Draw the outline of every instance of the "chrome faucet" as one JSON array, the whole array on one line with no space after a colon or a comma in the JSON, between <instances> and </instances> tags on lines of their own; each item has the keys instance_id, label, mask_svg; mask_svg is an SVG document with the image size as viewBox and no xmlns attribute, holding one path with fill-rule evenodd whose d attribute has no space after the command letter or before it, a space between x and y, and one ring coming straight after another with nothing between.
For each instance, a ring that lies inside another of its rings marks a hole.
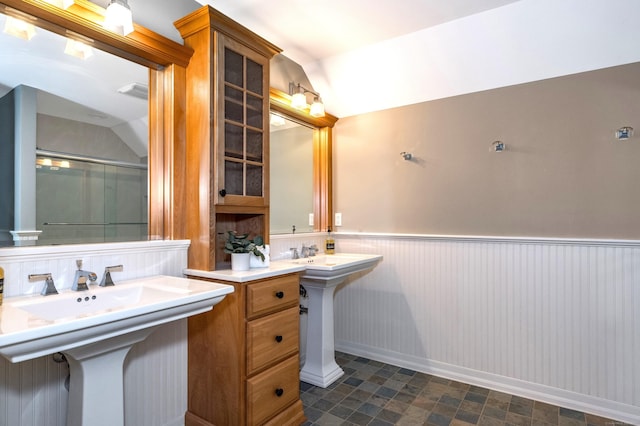
<instances>
[{"instance_id":1,"label":"chrome faucet","mask_svg":"<svg viewBox=\"0 0 640 426\"><path fill-rule=\"evenodd\" d=\"M111 286L115 285L111 277L111 272L120 271L124 270L123 269L123 265L117 265L113 266L109 266L105 268L105 271L102 279L100 283L98 285L102 287Z\"/></svg>"},{"instance_id":2,"label":"chrome faucet","mask_svg":"<svg viewBox=\"0 0 640 426\"><path fill-rule=\"evenodd\" d=\"M290 248L292 259L299 259L299 255L297 249L298 248L292 247L294 248Z\"/></svg>"},{"instance_id":3,"label":"chrome faucet","mask_svg":"<svg viewBox=\"0 0 640 426\"><path fill-rule=\"evenodd\" d=\"M29 281L45 280L45 284L41 291L41 295L46 296L54 294L59 294L55 286L51 273L45 273L43 274L29 274L28 277Z\"/></svg>"},{"instance_id":4,"label":"chrome faucet","mask_svg":"<svg viewBox=\"0 0 640 426\"><path fill-rule=\"evenodd\" d=\"M301 248L301 250L300 257L304 258L308 258L309 256L309 247L308 247L303 244Z\"/></svg>"},{"instance_id":5,"label":"chrome faucet","mask_svg":"<svg viewBox=\"0 0 640 426\"><path fill-rule=\"evenodd\" d=\"M87 279L93 283L97 280L97 274L93 272L82 270L82 261L83 260L79 259L75 261L78 268L75 275L71 290L76 291L85 291L89 289L87 283Z\"/></svg>"}]
</instances>

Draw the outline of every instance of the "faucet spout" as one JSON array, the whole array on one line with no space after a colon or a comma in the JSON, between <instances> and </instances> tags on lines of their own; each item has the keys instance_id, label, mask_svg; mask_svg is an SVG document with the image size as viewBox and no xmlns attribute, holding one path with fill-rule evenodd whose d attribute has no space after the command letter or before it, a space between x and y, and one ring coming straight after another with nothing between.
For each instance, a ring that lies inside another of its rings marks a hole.
<instances>
[{"instance_id":1,"label":"faucet spout","mask_svg":"<svg viewBox=\"0 0 640 426\"><path fill-rule=\"evenodd\" d=\"M93 272L82 270L82 260L76 260L76 264L78 268L75 275L71 290L74 291L85 291L89 289L88 287L87 280L91 281L93 284L97 279L97 274Z\"/></svg>"}]
</instances>

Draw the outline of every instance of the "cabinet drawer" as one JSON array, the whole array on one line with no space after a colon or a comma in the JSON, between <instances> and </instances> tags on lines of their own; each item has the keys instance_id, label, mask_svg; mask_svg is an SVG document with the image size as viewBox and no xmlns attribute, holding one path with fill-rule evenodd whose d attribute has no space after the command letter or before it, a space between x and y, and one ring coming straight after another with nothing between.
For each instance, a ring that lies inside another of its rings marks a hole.
<instances>
[{"instance_id":1,"label":"cabinet drawer","mask_svg":"<svg viewBox=\"0 0 640 426\"><path fill-rule=\"evenodd\" d=\"M296 355L269 369L247 380L247 399L248 407L247 416L248 424L253 425L260 424L276 414L295 401L299 399L299 357Z\"/></svg>"},{"instance_id":2,"label":"cabinet drawer","mask_svg":"<svg viewBox=\"0 0 640 426\"><path fill-rule=\"evenodd\" d=\"M249 322L247 328L247 347L248 351L247 362L247 366L249 374L261 368L270 363L274 363L291 355L298 351L299 341L299 309L298 306Z\"/></svg>"},{"instance_id":3,"label":"cabinet drawer","mask_svg":"<svg viewBox=\"0 0 640 426\"><path fill-rule=\"evenodd\" d=\"M259 315L279 310L289 306L298 306L299 300L299 278L296 273L295 275L286 276L247 285L247 316L249 319Z\"/></svg>"}]
</instances>

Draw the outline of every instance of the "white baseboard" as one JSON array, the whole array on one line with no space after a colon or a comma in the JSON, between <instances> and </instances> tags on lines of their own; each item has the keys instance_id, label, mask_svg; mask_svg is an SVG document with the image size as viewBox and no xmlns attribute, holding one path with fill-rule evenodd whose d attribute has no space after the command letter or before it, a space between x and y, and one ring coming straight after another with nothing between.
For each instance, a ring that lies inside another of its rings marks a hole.
<instances>
[{"instance_id":1,"label":"white baseboard","mask_svg":"<svg viewBox=\"0 0 640 426\"><path fill-rule=\"evenodd\" d=\"M373 347L342 341L336 341L336 350L420 372L466 383L547 403L635 425L640 425L640 407L623 404L612 401L547 386L449 364Z\"/></svg>"}]
</instances>

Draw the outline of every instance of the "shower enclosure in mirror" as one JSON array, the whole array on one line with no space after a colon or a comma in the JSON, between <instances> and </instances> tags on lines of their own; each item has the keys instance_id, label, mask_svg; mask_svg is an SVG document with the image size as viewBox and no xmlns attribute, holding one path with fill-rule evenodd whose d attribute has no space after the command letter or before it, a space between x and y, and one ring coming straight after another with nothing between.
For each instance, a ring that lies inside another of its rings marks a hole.
<instances>
[{"instance_id":1,"label":"shower enclosure in mirror","mask_svg":"<svg viewBox=\"0 0 640 426\"><path fill-rule=\"evenodd\" d=\"M148 238L148 186L147 172L149 124L148 119L148 93L149 68L94 48L82 57L68 55L69 38L36 26L32 39L24 39L0 32L0 168L3 181L0 194L0 246L14 246L12 233L31 233L34 237L18 245L86 243L143 240ZM0 27L4 28L8 17L0 13ZM36 155L38 150L47 151L45 155Z\"/></svg>"},{"instance_id":2,"label":"shower enclosure in mirror","mask_svg":"<svg viewBox=\"0 0 640 426\"><path fill-rule=\"evenodd\" d=\"M147 236L147 165L43 151L38 151L36 159L36 223L41 224L42 233L38 236L38 244L65 244L144 240Z\"/></svg>"}]
</instances>

